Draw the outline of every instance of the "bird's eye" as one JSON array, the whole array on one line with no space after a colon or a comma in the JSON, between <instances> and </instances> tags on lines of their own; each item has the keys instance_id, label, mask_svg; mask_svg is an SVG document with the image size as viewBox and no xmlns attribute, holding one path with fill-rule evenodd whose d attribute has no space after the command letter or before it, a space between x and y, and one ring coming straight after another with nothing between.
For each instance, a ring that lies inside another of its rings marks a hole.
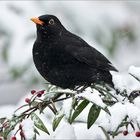
<instances>
[{"instance_id":1,"label":"bird's eye","mask_svg":"<svg viewBox=\"0 0 140 140\"><path fill-rule=\"evenodd\" d=\"M49 22L50 25L54 25L54 20L52 19L50 19Z\"/></svg>"}]
</instances>

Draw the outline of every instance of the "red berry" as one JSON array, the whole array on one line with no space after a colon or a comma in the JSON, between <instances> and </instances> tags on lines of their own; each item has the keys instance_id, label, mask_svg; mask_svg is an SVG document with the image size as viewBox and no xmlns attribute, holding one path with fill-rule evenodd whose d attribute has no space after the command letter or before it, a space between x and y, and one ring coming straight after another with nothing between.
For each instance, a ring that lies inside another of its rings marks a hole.
<instances>
[{"instance_id":1,"label":"red berry","mask_svg":"<svg viewBox=\"0 0 140 140\"><path fill-rule=\"evenodd\" d=\"M140 137L140 132L139 131L135 133L136 137Z\"/></svg>"},{"instance_id":2,"label":"red berry","mask_svg":"<svg viewBox=\"0 0 140 140\"><path fill-rule=\"evenodd\" d=\"M1 138L0 136L0 140L3 140L2 136Z\"/></svg>"},{"instance_id":3,"label":"red berry","mask_svg":"<svg viewBox=\"0 0 140 140\"><path fill-rule=\"evenodd\" d=\"M30 103L30 99L29 98L25 98L25 102L28 103Z\"/></svg>"},{"instance_id":4,"label":"red berry","mask_svg":"<svg viewBox=\"0 0 140 140\"><path fill-rule=\"evenodd\" d=\"M10 139L13 140L17 140L15 136L14 136Z\"/></svg>"},{"instance_id":5,"label":"red berry","mask_svg":"<svg viewBox=\"0 0 140 140\"><path fill-rule=\"evenodd\" d=\"M123 131L123 135L126 136L128 133L127 129L126 131Z\"/></svg>"},{"instance_id":6,"label":"red berry","mask_svg":"<svg viewBox=\"0 0 140 140\"><path fill-rule=\"evenodd\" d=\"M42 90L38 92L37 96L40 97L45 93L45 90Z\"/></svg>"},{"instance_id":7,"label":"red berry","mask_svg":"<svg viewBox=\"0 0 140 140\"><path fill-rule=\"evenodd\" d=\"M37 92L35 90L31 90L31 94L35 94Z\"/></svg>"},{"instance_id":8,"label":"red berry","mask_svg":"<svg viewBox=\"0 0 140 140\"><path fill-rule=\"evenodd\" d=\"M42 90L38 92L41 94L44 94L45 92L45 90Z\"/></svg>"},{"instance_id":9,"label":"red berry","mask_svg":"<svg viewBox=\"0 0 140 140\"><path fill-rule=\"evenodd\" d=\"M40 97L43 95L40 93L38 93L37 96Z\"/></svg>"}]
</instances>

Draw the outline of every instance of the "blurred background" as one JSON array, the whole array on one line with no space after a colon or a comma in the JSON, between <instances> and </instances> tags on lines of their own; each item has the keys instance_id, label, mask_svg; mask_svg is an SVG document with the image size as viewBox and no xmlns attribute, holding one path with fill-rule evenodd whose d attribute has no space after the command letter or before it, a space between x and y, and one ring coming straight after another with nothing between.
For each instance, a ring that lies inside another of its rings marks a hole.
<instances>
[{"instance_id":1,"label":"blurred background","mask_svg":"<svg viewBox=\"0 0 140 140\"><path fill-rule=\"evenodd\" d=\"M0 1L0 97L0 106L10 104L17 104L23 96L25 96L33 89L39 90L45 88L45 83L44 79L40 76L35 67L33 63L32 56L32 47L36 37L36 29L35 25L30 20L31 17L37 17L44 14L52 14L57 16L65 27L70 31L80 36L85 39L88 43L102 52L105 56L109 58L112 63L118 68L121 73L126 73L130 65L140 66L140 2L120 1L99 1L101 2L95 1L18 1Z\"/></svg>"}]
</instances>

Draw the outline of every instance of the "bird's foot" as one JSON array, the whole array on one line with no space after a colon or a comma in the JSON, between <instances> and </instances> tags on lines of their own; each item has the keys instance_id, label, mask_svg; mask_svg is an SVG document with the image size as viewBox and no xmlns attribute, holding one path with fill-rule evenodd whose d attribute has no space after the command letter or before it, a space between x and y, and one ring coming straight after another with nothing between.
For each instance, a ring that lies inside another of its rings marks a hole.
<instances>
[{"instance_id":1,"label":"bird's foot","mask_svg":"<svg viewBox=\"0 0 140 140\"><path fill-rule=\"evenodd\" d=\"M85 89L89 87L89 85L85 85L83 86L79 86L74 89L77 93L78 94L83 93L81 92L85 91Z\"/></svg>"}]
</instances>

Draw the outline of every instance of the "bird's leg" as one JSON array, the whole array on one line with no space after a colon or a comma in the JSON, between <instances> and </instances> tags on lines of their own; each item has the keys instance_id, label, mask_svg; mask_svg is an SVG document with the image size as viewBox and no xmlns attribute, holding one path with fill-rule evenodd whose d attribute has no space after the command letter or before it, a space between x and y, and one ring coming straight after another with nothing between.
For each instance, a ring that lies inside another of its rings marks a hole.
<instances>
[{"instance_id":1,"label":"bird's leg","mask_svg":"<svg viewBox=\"0 0 140 140\"><path fill-rule=\"evenodd\" d=\"M77 86L73 89L76 91L78 91L78 89L82 86Z\"/></svg>"},{"instance_id":2,"label":"bird's leg","mask_svg":"<svg viewBox=\"0 0 140 140\"><path fill-rule=\"evenodd\" d=\"M91 85L87 84L85 84L83 87L79 86L78 85L78 89L77 86L75 90L77 91L77 94L81 93L87 88ZM80 89L79 90L79 88L80 88Z\"/></svg>"},{"instance_id":3,"label":"bird's leg","mask_svg":"<svg viewBox=\"0 0 140 140\"><path fill-rule=\"evenodd\" d=\"M79 86L78 85L78 89L77 86L75 89L77 93L78 94L82 93L86 88L90 86L89 84L85 84L83 87ZM77 101L79 101L83 99L82 97L78 96ZM80 88L80 89L79 90L79 88Z\"/></svg>"}]
</instances>

